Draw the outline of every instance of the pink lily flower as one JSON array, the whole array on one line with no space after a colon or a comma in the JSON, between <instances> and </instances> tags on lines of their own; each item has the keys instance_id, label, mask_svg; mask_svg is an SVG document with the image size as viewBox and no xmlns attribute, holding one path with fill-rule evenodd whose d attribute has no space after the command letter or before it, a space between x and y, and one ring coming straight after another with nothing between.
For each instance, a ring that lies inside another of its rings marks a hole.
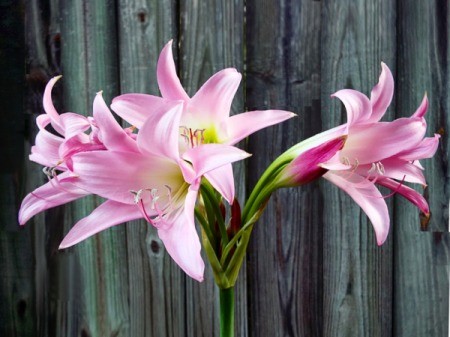
<instances>
[{"instance_id":1,"label":"pink lily flower","mask_svg":"<svg viewBox=\"0 0 450 337\"><path fill-rule=\"evenodd\" d=\"M415 113L410 118L400 118L390 122L379 122L391 102L394 90L394 83L392 75L388 67L382 62L382 71L378 83L372 90L370 99L363 94L355 90L346 89L336 92L332 97L338 97L346 107L348 123L325 132L312 138L310 143L322 143L341 135L347 135L347 139L343 148L329 161L325 162L321 166L329 171L322 176L348 193L352 198L364 211L370 219L375 230L378 244L383 244L388 235L390 223L388 209L383 197L375 184L387 187L394 193L400 194L420 209L425 215L429 217L429 206L422 195L404 184L404 182L417 183L427 186L425 180L419 160L432 157L437 150L439 135L432 137L425 137L426 127L425 116L428 106L428 101L426 95Z\"/></svg>"},{"instance_id":2,"label":"pink lily flower","mask_svg":"<svg viewBox=\"0 0 450 337\"><path fill-rule=\"evenodd\" d=\"M56 76L50 80L46 86L43 99L43 105L46 113L38 116L36 121L39 131L36 137L35 145L31 149L30 160L40 164L46 167L45 171L49 178L53 177L56 170L61 171L66 171L71 165L71 156L78 152L104 149L103 145L97 136L97 128L93 119L75 113L67 112L60 115L56 110L51 99L51 94L53 86L62 76ZM55 135L45 128L50 124L59 135ZM91 128L91 132L89 135L84 132Z\"/></svg>"},{"instance_id":3,"label":"pink lily flower","mask_svg":"<svg viewBox=\"0 0 450 337\"><path fill-rule=\"evenodd\" d=\"M231 68L225 69L212 76L198 91L192 98L187 95L176 73L176 69L172 53L172 41L169 41L163 49L158 60L157 73L157 78L161 94L164 99L184 102L182 115L179 126L179 150L181 155L186 151L201 144L219 143L233 145L253 133L265 127L279 123L295 116L292 112L277 110L253 111L230 116L230 110L233 99L241 80L241 74ZM152 108L161 104L162 98L150 95L140 94L126 94L115 98L111 106L114 111L125 120L138 128L142 126L149 116ZM234 198L234 183L231 165L226 165L204 174L209 181L224 197L230 204Z\"/></svg>"},{"instance_id":4,"label":"pink lily flower","mask_svg":"<svg viewBox=\"0 0 450 337\"><path fill-rule=\"evenodd\" d=\"M69 247L109 227L128 221L141 218L145 219L158 229L158 233L168 252L177 264L189 275L200 282L203 278L204 263L200 255L201 245L195 228L194 217L194 209L201 177L208 171L244 158L250 154L231 146L219 144L208 144L196 147L187 151L180 157L178 147L178 127L182 109L182 102L168 102L155 111L142 127L135 139L115 121L99 93L94 102L94 116L98 129L98 136L105 148L101 150L78 152L71 156L72 165L69 171L60 174L24 198L18 219L22 225L32 216L43 210L53 207L89 194L95 194L108 199L88 216L76 223L61 243L60 248Z\"/></svg>"}]
</instances>

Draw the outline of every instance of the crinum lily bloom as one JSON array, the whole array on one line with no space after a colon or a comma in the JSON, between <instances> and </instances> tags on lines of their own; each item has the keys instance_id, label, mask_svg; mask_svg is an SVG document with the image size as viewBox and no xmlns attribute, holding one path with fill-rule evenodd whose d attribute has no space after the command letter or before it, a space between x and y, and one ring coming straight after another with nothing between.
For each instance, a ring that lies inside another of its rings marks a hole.
<instances>
[{"instance_id":1,"label":"crinum lily bloom","mask_svg":"<svg viewBox=\"0 0 450 337\"><path fill-rule=\"evenodd\" d=\"M219 144L208 144L196 147L187 151L180 158L178 147L178 127L182 109L182 103L169 102L169 107L161 107L155 110L141 128L135 140L117 124L99 93L94 102L94 117L99 127L99 136L107 150L80 152L71 157L72 162L71 175L60 180L60 184L68 184L82 191L98 195L107 199L88 216L77 223L65 237L60 247L65 248L73 245L109 227L131 220L144 218L158 229L158 234L172 258L187 274L200 282L203 278L204 263L200 255L201 245L195 228L194 217L194 209L201 177L208 171L244 158L250 155L232 146ZM35 190L34 199L40 197Z\"/></svg>"},{"instance_id":2,"label":"crinum lily bloom","mask_svg":"<svg viewBox=\"0 0 450 337\"><path fill-rule=\"evenodd\" d=\"M388 67L382 62L382 71L378 83L372 90L370 99L363 94L355 90L346 89L338 91L332 96L340 99L346 108L348 123L342 125L311 138L311 144L323 143L342 135L347 135L347 139L342 149L329 161L320 165L329 170L322 176L348 193L352 198L364 211L370 219L375 230L377 241L380 246L385 241L389 231L390 221L387 206L383 197L375 184L389 188L395 193L400 194L420 209L425 215L429 217L429 208L427 202L421 194L404 184L404 182L417 183L427 186L425 180L419 160L432 157L437 150L439 135L432 137L425 137L426 127L425 116L428 106L428 101L426 95L416 112L410 118L400 118L390 122L380 122L392 100L394 89L394 83L392 75Z\"/></svg>"},{"instance_id":3,"label":"crinum lily bloom","mask_svg":"<svg viewBox=\"0 0 450 337\"><path fill-rule=\"evenodd\" d=\"M197 92L192 98L187 95L176 73L176 69L172 53L172 40L163 49L158 60L157 71L157 78L162 97L166 99L184 102L182 115L179 126L178 137L180 154L200 144L219 143L233 145L256 131L268 126L276 124L295 116L292 112L277 110L253 111L230 116L231 104L241 80L241 74L234 69L230 68L220 71L211 77ZM149 116L153 107L161 104L162 98L155 96L143 94L124 94L114 99L111 107L122 118L138 128L140 128ZM231 165L225 165L217 169L208 172L204 175L209 181L224 197L230 204L234 198L234 183Z\"/></svg>"}]
</instances>

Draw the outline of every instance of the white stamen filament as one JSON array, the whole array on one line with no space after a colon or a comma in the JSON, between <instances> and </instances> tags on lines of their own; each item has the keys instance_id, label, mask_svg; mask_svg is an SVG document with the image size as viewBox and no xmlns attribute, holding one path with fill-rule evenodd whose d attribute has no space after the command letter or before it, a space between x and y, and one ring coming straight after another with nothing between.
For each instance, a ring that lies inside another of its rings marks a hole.
<instances>
[{"instance_id":1,"label":"white stamen filament","mask_svg":"<svg viewBox=\"0 0 450 337\"><path fill-rule=\"evenodd\" d=\"M204 133L206 129L196 129L194 130L185 126L180 126L180 136L185 139L184 140L187 145L191 148L193 148L204 143Z\"/></svg>"}]
</instances>

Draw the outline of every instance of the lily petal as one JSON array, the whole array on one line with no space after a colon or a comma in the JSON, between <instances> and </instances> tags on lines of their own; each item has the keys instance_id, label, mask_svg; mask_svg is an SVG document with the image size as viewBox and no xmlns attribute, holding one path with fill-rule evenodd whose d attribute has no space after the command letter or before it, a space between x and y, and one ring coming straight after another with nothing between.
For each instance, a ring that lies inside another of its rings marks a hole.
<instances>
[{"instance_id":1,"label":"lily petal","mask_svg":"<svg viewBox=\"0 0 450 337\"><path fill-rule=\"evenodd\" d=\"M147 119L139 131L137 138L137 143L142 153L164 156L175 160L176 162L179 158L179 129L181 117L183 110L183 103L176 101L176 105L172 104L172 108L168 110L164 110L154 111Z\"/></svg>"},{"instance_id":2,"label":"lily petal","mask_svg":"<svg viewBox=\"0 0 450 337\"><path fill-rule=\"evenodd\" d=\"M412 116L413 117L424 117L428 109L428 105L429 105L428 101L427 94L425 94L421 103L417 110L415 112Z\"/></svg>"},{"instance_id":3,"label":"lily petal","mask_svg":"<svg viewBox=\"0 0 450 337\"><path fill-rule=\"evenodd\" d=\"M148 117L156 110L168 108L168 101L160 97L146 94L124 94L116 97L112 100L111 109L124 120L136 127L140 129Z\"/></svg>"},{"instance_id":4,"label":"lily petal","mask_svg":"<svg viewBox=\"0 0 450 337\"><path fill-rule=\"evenodd\" d=\"M74 136L87 130L90 126L88 119L84 116L78 114L72 113L64 113L60 115L60 125L64 128L65 132L65 138L68 139Z\"/></svg>"},{"instance_id":5,"label":"lily petal","mask_svg":"<svg viewBox=\"0 0 450 337\"><path fill-rule=\"evenodd\" d=\"M348 172L344 172L342 175L338 173L329 171L323 177L331 182L346 192L363 210L369 218L374 228L378 245L383 244L387 237L389 230L390 222L388 208L381 194L373 183L356 174L348 175Z\"/></svg>"},{"instance_id":6,"label":"lily petal","mask_svg":"<svg viewBox=\"0 0 450 337\"><path fill-rule=\"evenodd\" d=\"M72 183L73 181L68 172L64 172L57 177L36 189L27 195L22 202L19 212L19 223L22 225L26 223L31 217L45 210L64 204L82 197L88 195L89 193L77 187Z\"/></svg>"},{"instance_id":7,"label":"lily petal","mask_svg":"<svg viewBox=\"0 0 450 337\"><path fill-rule=\"evenodd\" d=\"M166 191L166 185L170 185L174 190L179 188L182 183L181 175L179 166L175 163L165 158L154 156L144 156L138 153L102 151L94 151L75 154L72 158L73 162L73 172L80 175L75 184L81 188L108 199L123 203L131 204L135 203L134 196L131 191L138 191L142 189L156 189L160 191Z\"/></svg>"},{"instance_id":8,"label":"lily petal","mask_svg":"<svg viewBox=\"0 0 450 337\"><path fill-rule=\"evenodd\" d=\"M190 111L200 119L208 119L215 122L217 124L229 117L232 102L241 80L241 74L231 67L218 72L208 79L192 98L190 102Z\"/></svg>"},{"instance_id":9,"label":"lily petal","mask_svg":"<svg viewBox=\"0 0 450 337\"><path fill-rule=\"evenodd\" d=\"M398 158L408 161L413 161L423 159L430 158L434 155L438 148L440 135L435 133L434 137L427 137L422 140L420 144L398 154Z\"/></svg>"},{"instance_id":10,"label":"lily petal","mask_svg":"<svg viewBox=\"0 0 450 337\"><path fill-rule=\"evenodd\" d=\"M265 110L263 111L252 111L235 115L230 117L227 122L227 130L229 134L225 144L233 145L255 132L266 127L280 123L297 115L289 111L277 110Z\"/></svg>"},{"instance_id":11,"label":"lily petal","mask_svg":"<svg viewBox=\"0 0 450 337\"><path fill-rule=\"evenodd\" d=\"M352 125L367 121L372 114L372 107L370 102L368 98L363 94L358 91L350 89L342 89L330 96L340 98L346 109L347 113L347 124Z\"/></svg>"},{"instance_id":12,"label":"lily petal","mask_svg":"<svg viewBox=\"0 0 450 337\"><path fill-rule=\"evenodd\" d=\"M161 52L160 56L158 60L157 69L157 79L161 94L165 98L175 100L182 100L187 102L189 99L189 97L183 88L177 74L172 52L172 40L170 40L165 46Z\"/></svg>"},{"instance_id":13,"label":"lily petal","mask_svg":"<svg viewBox=\"0 0 450 337\"><path fill-rule=\"evenodd\" d=\"M70 247L106 229L125 222L141 218L143 217L138 207L134 205L125 204L109 200L108 200L99 206L88 216L78 221L65 237L59 247L61 249Z\"/></svg>"},{"instance_id":14,"label":"lily petal","mask_svg":"<svg viewBox=\"0 0 450 337\"><path fill-rule=\"evenodd\" d=\"M370 101L372 105L372 114L368 121L371 122L378 122L382 118L386 111L392 100L393 95L394 91L394 82L392 74L390 70L385 63L381 62L382 71L380 75L378 84L372 89Z\"/></svg>"},{"instance_id":15,"label":"lily petal","mask_svg":"<svg viewBox=\"0 0 450 337\"><path fill-rule=\"evenodd\" d=\"M420 143L426 131L426 126L422 118L401 118L390 122L382 122L365 125L361 124L353 126L344 148L341 152L341 156L357 161L361 164L371 163L376 162L394 155L405 149L413 147ZM374 144L374 146L368 147L367 144Z\"/></svg>"},{"instance_id":16,"label":"lily petal","mask_svg":"<svg viewBox=\"0 0 450 337\"><path fill-rule=\"evenodd\" d=\"M391 179L381 179L377 181L377 184L381 185L390 189L401 195L421 210L424 214L429 215L430 212L428 204L424 197L419 193L413 189L405 185Z\"/></svg>"},{"instance_id":17,"label":"lily petal","mask_svg":"<svg viewBox=\"0 0 450 337\"><path fill-rule=\"evenodd\" d=\"M47 84L44 92L43 101L43 105L44 109L51 120L52 127L61 135L65 135L65 131L60 122L60 116L56 110L53 104L51 95L52 89L54 85L62 76L56 76L51 79Z\"/></svg>"},{"instance_id":18,"label":"lily petal","mask_svg":"<svg viewBox=\"0 0 450 337\"><path fill-rule=\"evenodd\" d=\"M233 202L235 194L235 188L233 172L232 165L230 164L225 164L225 165L205 173L204 176L211 184L225 199L230 205Z\"/></svg>"},{"instance_id":19,"label":"lily petal","mask_svg":"<svg viewBox=\"0 0 450 337\"><path fill-rule=\"evenodd\" d=\"M198 186L191 185L185 200L184 210L172 221L172 226L167 229L159 229L158 234L164 245L167 251L174 261L191 277L200 282L203 281L204 269L204 263L200 255L201 247L200 241L195 227L194 216L194 209L198 191Z\"/></svg>"},{"instance_id":20,"label":"lily petal","mask_svg":"<svg viewBox=\"0 0 450 337\"><path fill-rule=\"evenodd\" d=\"M94 100L93 107L93 115L96 123L99 129L98 137L107 149L114 151L125 151L138 152L137 144L124 130L114 118L107 106L102 96L101 92L98 92Z\"/></svg>"},{"instance_id":21,"label":"lily petal","mask_svg":"<svg viewBox=\"0 0 450 337\"><path fill-rule=\"evenodd\" d=\"M192 163L192 165L196 173L196 178L198 178L205 174L205 173L230 163L244 159L252 155L233 146L221 144L204 144L188 150L182 155L182 158Z\"/></svg>"}]
</instances>

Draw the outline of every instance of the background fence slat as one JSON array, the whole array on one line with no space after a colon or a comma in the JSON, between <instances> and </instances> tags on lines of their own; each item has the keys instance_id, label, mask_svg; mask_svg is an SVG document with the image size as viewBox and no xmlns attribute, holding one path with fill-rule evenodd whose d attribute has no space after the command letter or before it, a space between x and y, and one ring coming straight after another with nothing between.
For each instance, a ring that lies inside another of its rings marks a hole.
<instances>
[{"instance_id":1,"label":"background fence slat","mask_svg":"<svg viewBox=\"0 0 450 337\"><path fill-rule=\"evenodd\" d=\"M450 109L449 102L449 28L448 24L449 14L448 2L440 1L415 1L413 2L399 2L398 11L398 48L397 52L398 62L398 78L397 87L398 117L410 116L419 105L425 92L428 92L429 108L426 117L428 128L428 137L437 132L442 132L438 151L433 159L423 161L428 187L423 193L430 204L432 217L427 229L431 232L420 232L420 224L417 220L418 212L404 200L398 199L395 206L395 240L394 275L395 305L393 317L395 336L448 336L448 304L449 298L448 267L450 251L448 244L448 233L444 234L439 232L448 232L449 180L448 158Z\"/></svg>"},{"instance_id":2,"label":"background fence slat","mask_svg":"<svg viewBox=\"0 0 450 337\"><path fill-rule=\"evenodd\" d=\"M249 110L266 109L270 108L291 110L298 114L297 118L260 132L249 139L249 151L254 154L249 160L249 183L252 187L268 164L289 147L309 136L321 131L320 100L320 43L321 3L312 1L246 1L246 42L247 56L246 103ZM263 216L254 227L250 244L248 264L248 278L250 302L249 324L252 336L320 336L322 332L322 253L321 194L316 183L299 188L282 190L275 193Z\"/></svg>"}]
</instances>

